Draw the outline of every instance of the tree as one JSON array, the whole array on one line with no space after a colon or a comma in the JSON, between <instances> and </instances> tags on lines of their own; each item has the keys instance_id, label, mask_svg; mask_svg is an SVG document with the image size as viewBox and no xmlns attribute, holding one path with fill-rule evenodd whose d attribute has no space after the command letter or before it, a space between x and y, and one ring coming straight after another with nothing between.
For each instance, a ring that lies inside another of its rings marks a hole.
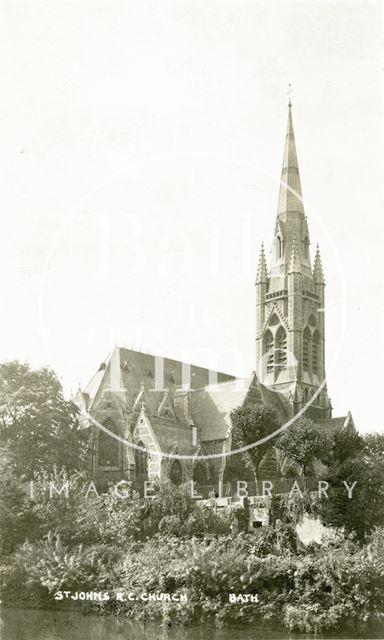
<instances>
[{"instance_id":1,"label":"tree","mask_svg":"<svg viewBox=\"0 0 384 640\"><path fill-rule=\"evenodd\" d=\"M257 442L267 436L275 432L279 427L279 423L277 414L275 410L260 404L247 404L233 410L230 415L232 426L232 440L231 447L233 450L242 449ZM245 465L253 474L257 488L258 473L260 465L271 444L269 440L264 443L254 446L241 452L241 457Z\"/></svg>"},{"instance_id":2,"label":"tree","mask_svg":"<svg viewBox=\"0 0 384 640\"><path fill-rule=\"evenodd\" d=\"M38 518L34 512L34 505L32 500L28 497L25 486L20 479L14 472L14 462L13 457L6 449L0 449L0 556L12 553L18 545L22 543L27 539L34 539L38 534L38 530L39 523Z\"/></svg>"},{"instance_id":3,"label":"tree","mask_svg":"<svg viewBox=\"0 0 384 640\"><path fill-rule=\"evenodd\" d=\"M333 445L333 441L330 435L327 434L323 427L319 426L310 419L306 418L301 418L288 427L279 438L276 443L277 448L281 450L286 456L300 467L305 477L308 472L310 466L315 460L328 461Z\"/></svg>"},{"instance_id":4,"label":"tree","mask_svg":"<svg viewBox=\"0 0 384 640\"><path fill-rule=\"evenodd\" d=\"M334 526L343 527L350 532L355 532L360 541L364 541L366 536L370 534L374 527L384 525L384 467L383 463L384 443L384 435L379 433L367 434L363 437L350 430L343 430L334 435L334 448L330 460L327 480L330 485L327 500L324 496L321 505L321 511L324 521ZM351 497L349 497L346 484L351 488L355 482Z\"/></svg>"},{"instance_id":5,"label":"tree","mask_svg":"<svg viewBox=\"0 0 384 640\"><path fill-rule=\"evenodd\" d=\"M332 434L332 446L329 452L328 458L325 451L322 460L329 466L333 466L336 464L341 464L349 458L353 458L361 452L364 446L364 440L353 428L347 428L338 430Z\"/></svg>"},{"instance_id":6,"label":"tree","mask_svg":"<svg viewBox=\"0 0 384 640\"><path fill-rule=\"evenodd\" d=\"M337 527L344 527L347 532L355 532L360 541L364 541L376 526L384 526L384 467L381 455L363 453L355 457L346 459L342 464L331 467L327 479L329 483L328 497L324 496L321 502L321 515L324 522ZM351 487L351 498L346 488Z\"/></svg>"},{"instance_id":7,"label":"tree","mask_svg":"<svg viewBox=\"0 0 384 640\"><path fill-rule=\"evenodd\" d=\"M384 455L384 433L370 433L364 435L363 442L365 452L369 453L374 454Z\"/></svg>"},{"instance_id":8,"label":"tree","mask_svg":"<svg viewBox=\"0 0 384 640\"><path fill-rule=\"evenodd\" d=\"M68 470L78 468L86 463L86 434L80 427L77 417L77 408L73 403L65 400L60 382L54 372L48 368L32 370L28 364L13 361L0 364L0 444L7 447L14 455L15 466L18 473L32 480L38 471L52 469L52 465L65 466Z\"/></svg>"}]
</instances>

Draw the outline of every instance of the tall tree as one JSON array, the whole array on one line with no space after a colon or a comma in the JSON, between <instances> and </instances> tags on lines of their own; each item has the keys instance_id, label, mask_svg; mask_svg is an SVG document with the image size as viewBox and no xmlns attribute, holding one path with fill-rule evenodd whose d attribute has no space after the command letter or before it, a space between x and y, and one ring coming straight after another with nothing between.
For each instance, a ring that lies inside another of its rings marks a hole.
<instances>
[{"instance_id":1,"label":"tall tree","mask_svg":"<svg viewBox=\"0 0 384 640\"><path fill-rule=\"evenodd\" d=\"M231 445L232 450L242 449L257 443L260 440L276 431L279 427L279 423L277 412L273 409L260 404L245 404L244 406L238 407L232 411L230 416L232 424L232 430L231 434L232 438ZM244 462L245 466L251 471L254 477L257 491L257 484L260 465L266 453L271 446L271 441L269 440L257 446L252 446L241 453L241 458Z\"/></svg>"},{"instance_id":2,"label":"tall tree","mask_svg":"<svg viewBox=\"0 0 384 640\"><path fill-rule=\"evenodd\" d=\"M320 426L308 418L301 418L296 421L286 429L276 442L276 447L284 453L289 459L297 464L302 470L304 477L309 473L310 467L315 460L327 461L333 446L333 441L330 435Z\"/></svg>"},{"instance_id":3,"label":"tall tree","mask_svg":"<svg viewBox=\"0 0 384 640\"><path fill-rule=\"evenodd\" d=\"M77 417L77 408L73 403L65 400L60 382L55 373L48 368L32 370L28 364L14 361L0 364L0 444L13 453L14 464L17 472L29 479L33 479L38 471L51 469L53 464L59 467L65 466L68 470L80 468L86 463L86 434L81 430Z\"/></svg>"},{"instance_id":4,"label":"tall tree","mask_svg":"<svg viewBox=\"0 0 384 640\"><path fill-rule=\"evenodd\" d=\"M15 474L14 467L14 456L6 449L0 447L0 556L13 552L18 545L23 543L27 539L32 539L36 537L38 533L39 520L33 509L34 503L28 496L25 486L21 479Z\"/></svg>"},{"instance_id":5,"label":"tall tree","mask_svg":"<svg viewBox=\"0 0 384 640\"><path fill-rule=\"evenodd\" d=\"M336 526L343 527L348 531L354 531L361 542L370 534L374 527L384 525L384 467L383 463L384 443L384 434L376 433L359 436L349 430L340 432L333 437L337 445L336 454L332 456L329 465L327 480L330 486L327 492L327 497L323 497L321 504L321 515L326 523Z\"/></svg>"},{"instance_id":6,"label":"tall tree","mask_svg":"<svg viewBox=\"0 0 384 640\"><path fill-rule=\"evenodd\" d=\"M327 497L323 497L321 504L321 516L326 524L344 528L349 532L354 531L360 541L364 541L376 526L384 527L384 467L381 454L364 454L352 458L348 458L340 465L336 465L330 469L327 479L329 486Z\"/></svg>"},{"instance_id":7,"label":"tall tree","mask_svg":"<svg viewBox=\"0 0 384 640\"><path fill-rule=\"evenodd\" d=\"M332 440L332 445L327 459L325 451L322 460L330 467L341 464L349 458L352 458L359 454L363 449L365 445L364 439L352 428L344 428L334 432L331 436Z\"/></svg>"}]
</instances>

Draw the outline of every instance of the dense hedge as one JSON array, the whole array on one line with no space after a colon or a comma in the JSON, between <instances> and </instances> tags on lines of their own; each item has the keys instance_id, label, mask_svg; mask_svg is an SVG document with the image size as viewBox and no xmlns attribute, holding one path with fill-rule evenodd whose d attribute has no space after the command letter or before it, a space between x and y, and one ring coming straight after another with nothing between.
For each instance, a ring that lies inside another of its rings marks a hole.
<instances>
[{"instance_id":1,"label":"dense hedge","mask_svg":"<svg viewBox=\"0 0 384 640\"><path fill-rule=\"evenodd\" d=\"M59 590L78 591L99 590L113 593L118 590L127 592L185 594L188 602L145 602L139 601L120 603L110 601L86 606L114 612L140 619L160 617L182 623L214 618L217 624L256 623L270 628L284 625L289 630L325 633L351 629L351 636L360 629L371 629L372 638L382 626L384 611L383 597L384 585L383 530L376 530L370 543L363 547L351 541L336 540L328 546L295 553L280 549L275 531L267 528L251 535L221 536L211 541L194 538L186 539L158 535L144 542L130 542L123 549L104 545L67 546L52 534L42 541L24 543L2 569L3 595L7 604L27 602L42 606L53 604L53 594ZM258 594L259 603L229 603L228 593ZM66 604L55 602L55 606Z\"/></svg>"}]
</instances>

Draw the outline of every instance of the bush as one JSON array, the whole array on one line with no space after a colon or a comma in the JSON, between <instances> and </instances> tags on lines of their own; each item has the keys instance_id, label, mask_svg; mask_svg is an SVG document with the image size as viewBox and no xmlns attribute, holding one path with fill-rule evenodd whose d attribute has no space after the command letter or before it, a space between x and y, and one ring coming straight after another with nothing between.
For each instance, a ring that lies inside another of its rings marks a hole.
<instances>
[{"instance_id":1,"label":"bush","mask_svg":"<svg viewBox=\"0 0 384 640\"><path fill-rule=\"evenodd\" d=\"M350 539L342 541L340 536L322 548L296 554L279 546L278 533L268 527L253 535L223 536L210 540L158 535L144 542L127 542L124 548L101 545L65 545L58 536L51 534L42 541L25 543L14 555L3 572L5 602L13 602L16 585L22 590L18 598L31 604L49 604L56 590L97 590L112 592L117 589L127 592L185 594L188 602L130 601L119 604L112 600L104 605L107 609L140 619L155 618L182 623L213 619L219 624L258 624L267 629L284 625L289 631L327 633L342 630L352 635L369 629L373 638L382 624L384 609L382 595L384 587L383 529L376 529L368 545L362 547ZM230 603L228 593L258 595L259 603Z\"/></svg>"},{"instance_id":2,"label":"bush","mask_svg":"<svg viewBox=\"0 0 384 640\"><path fill-rule=\"evenodd\" d=\"M27 602L36 606L45 606L52 603L53 594L58 590L81 591L94 590L97 584L97 591L118 588L118 583L114 585L115 568L118 564L119 552L116 548L99 545L93 545L86 547L82 545L70 546L66 545L61 541L60 536L51 533L42 540L34 543L26 542L22 545L10 560L8 566L4 567L2 578L4 600L8 604ZM18 594L16 599L16 589Z\"/></svg>"},{"instance_id":3,"label":"bush","mask_svg":"<svg viewBox=\"0 0 384 640\"><path fill-rule=\"evenodd\" d=\"M351 630L373 628L379 628L383 623L384 559L382 551L384 539L383 529L375 531L370 544L362 548L347 542L337 549L319 550L316 556L303 557L297 567L295 574L295 600L285 606L285 623L289 629L309 632L328 631L336 629Z\"/></svg>"}]
</instances>

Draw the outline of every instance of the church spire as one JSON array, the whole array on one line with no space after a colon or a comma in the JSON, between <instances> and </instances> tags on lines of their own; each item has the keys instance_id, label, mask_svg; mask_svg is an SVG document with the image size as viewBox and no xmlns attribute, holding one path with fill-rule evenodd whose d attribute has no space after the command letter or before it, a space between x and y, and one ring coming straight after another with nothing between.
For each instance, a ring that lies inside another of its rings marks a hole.
<instances>
[{"instance_id":1,"label":"church spire","mask_svg":"<svg viewBox=\"0 0 384 640\"><path fill-rule=\"evenodd\" d=\"M258 268L257 271L256 284L261 283L266 283L268 280L268 276L267 267L263 242L261 246Z\"/></svg>"},{"instance_id":2,"label":"church spire","mask_svg":"<svg viewBox=\"0 0 384 640\"><path fill-rule=\"evenodd\" d=\"M288 120L282 168L280 189L278 205L278 217L283 216L289 212L299 212L304 214L304 209L302 201L302 195L297 156L292 117L291 99L289 99L288 110Z\"/></svg>"},{"instance_id":3,"label":"church spire","mask_svg":"<svg viewBox=\"0 0 384 640\"><path fill-rule=\"evenodd\" d=\"M313 396L325 377L325 289L319 250L312 265L309 232L301 196L301 188L292 119L290 98L288 108L288 123L284 149L282 176L269 271L266 272L264 249L260 254L256 285L256 371L263 372L263 384L288 395L293 413L297 413L300 407L308 404L307 413L314 418L326 418L331 414L326 387L317 396Z\"/></svg>"}]
</instances>

